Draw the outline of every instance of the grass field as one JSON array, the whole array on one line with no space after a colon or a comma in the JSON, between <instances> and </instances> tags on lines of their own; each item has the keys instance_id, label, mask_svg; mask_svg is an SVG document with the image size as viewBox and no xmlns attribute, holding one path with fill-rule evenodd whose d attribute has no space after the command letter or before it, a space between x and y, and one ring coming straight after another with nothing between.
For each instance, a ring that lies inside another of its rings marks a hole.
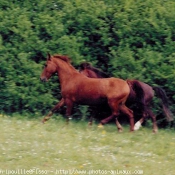
<instances>
[{"instance_id":1,"label":"grass field","mask_svg":"<svg viewBox=\"0 0 175 175\"><path fill-rule=\"evenodd\" d=\"M175 130L159 130L158 134L152 134L152 129L143 127L138 131L133 133L129 133L129 126L125 126L123 133L118 133L116 127L111 124L107 125L102 129L98 128L96 123L90 129L87 125L87 122L79 121L71 121L69 125L65 125L65 121L61 118L56 120L52 119L45 124L41 124L40 119L30 120L13 118L1 115L0 120L0 153L0 174L59 174L127 174L162 175L175 175Z\"/></svg>"}]
</instances>

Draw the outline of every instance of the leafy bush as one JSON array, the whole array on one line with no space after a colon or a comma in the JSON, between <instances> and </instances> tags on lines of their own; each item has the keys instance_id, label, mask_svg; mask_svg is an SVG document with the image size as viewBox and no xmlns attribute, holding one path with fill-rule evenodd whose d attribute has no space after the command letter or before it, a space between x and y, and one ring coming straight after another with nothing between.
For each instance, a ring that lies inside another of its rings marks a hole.
<instances>
[{"instance_id":1,"label":"leafy bush","mask_svg":"<svg viewBox=\"0 0 175 175\"><path fill-rule=\"evenodd\" d=\"M0 3L0 23L1 27L0 44L0 53L1 57L0 64L0 89L0 108L1 112L9 113L16 112L32 113L36 115L44 113L54 105L60 97L59 85L57 78L53 78L46 84L40 83L39 78L47 52L53 54L58 53L71 56L74 66L78 67L79 63L85 60L102 69L112 76L119 77L125 79L137 79L153 85L161 85L166 91L171 103L171 109L175 112L174 104L175 100L174 90L175 84L174 79L175 71L175 54L174 50L175 42L175 18L175 2L172 0L167 1L161 0L156 0L136 1L132 0L112 1L101 0L97 1L89 0L85 1L81 0L65 1L61 0L57 1L48 1L44 0L36 1L19 1L7 2L3 0Z\"/></svg>"}]
</instances>

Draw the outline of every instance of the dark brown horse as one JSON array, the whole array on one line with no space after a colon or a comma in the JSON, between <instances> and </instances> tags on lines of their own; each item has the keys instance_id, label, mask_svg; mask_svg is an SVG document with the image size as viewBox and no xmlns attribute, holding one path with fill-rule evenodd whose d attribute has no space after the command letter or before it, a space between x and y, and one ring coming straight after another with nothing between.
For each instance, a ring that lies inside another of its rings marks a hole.
<instances>
[{"instance_id":1,"label":"dark brown horse","mask_svg":"<svg viewBox=\"0 0 175 175\"><path fill-rule=\"evenodd\" d=\"M136 123L134 129L137 130L148 116L149 116L152 118L153 124L153 132L157 132L158 129L156 121L156 117L152 111L150 107L150 105L154 96L154 91L156 94L162 101L163 110L165 114L168 121L172 121L173 120L173 116L169 108L168 104L168 100L166 94L161 87L152 87L147 84L137 80L127 80L127 82L130 87L130 94L126 102L126 106L132 107L130 106L134 104L137 106L136 110L138 110L139 108L141 115L142 113L142 118ZM91 64L86 62L87 63L82 63L80 66L80 72L84 75L93 78L104 78L107 77L106 73L98 69L93 67ZM137 88L136 83L138 84L139 83L144 92L144 101L142 98L138 98L140 93L140 90ZM133 111L136 112L138 111Z\"/></svg>"},{"instance_id":2,"label":"dark brown horse","mask_svg":"<svg viewBox=\"0 0 175 175\"><path fill-rule=\"evenodd\" d=\"M106 124L110 119L116 118L116 122L119 132L121 128L117 118L120 111L127 115L130 121L130 131L134 131L134 120L132 111L126 107L125 103L130 93L130 89L126 81L118 78L104 78L106 79L89 78L79 73L70 63L70 59L66 56L56 55L52 56L49 54L44 68L40 77L43 82L48 81L53 74L58 73L59 80L60 80L62 99L59 104L59 107L66 105L67 109L66 108L67 121L71 115L72 110L74 103L88 105L100 105L107 102L111 110L111 115L100 123ZM47 115L43 120L43 122L49 119Z\"/></svg>"},{"instance_id":3,"label":"dark brown horse","mask_svg":"<svg viewBox=\"0 0 175 175\"><path fill-rule=\"evenodd\" d=\"M90 63L85 62L81 64L80 65L80 73L90 78L109 78L109 76L104 72L97 68L93 67Z\"/></svg>"}]
</instances>

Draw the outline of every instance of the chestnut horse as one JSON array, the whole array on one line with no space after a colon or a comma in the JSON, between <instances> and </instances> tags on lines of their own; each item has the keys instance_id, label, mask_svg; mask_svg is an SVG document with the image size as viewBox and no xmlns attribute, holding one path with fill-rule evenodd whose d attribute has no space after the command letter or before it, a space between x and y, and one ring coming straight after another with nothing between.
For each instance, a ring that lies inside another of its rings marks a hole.
<instances>
[{"instance_id":1,"label":"chestnut horse","mask_svg":"<svg viewBox=\"0 0 175 175\"><path fill-rule=\"evenodd\" d=\"M137 106L137 110L139 109L142 116L142 117L135 125L134 129L137 130L148 116L149 116L152 118L153 124L153 132L157 132L158 129L156 121L156 117L152 111L150 107L151 102L154 96L154 91L158 97L162 100L162 104L163 110L168 121L173 121L173 115L169 108L168 104L168 100L166 94L161 87L152 87L147 84L137 80L127 80L127 82L130 87L130 94L126 102L126 106L130 106L129 107L134 104L138 105ZM91 78L104 78L109 77L107 74L102 71L98 69L93 67L90 63L85 62L80 65L80 72L84 75ZM144 92L144 100L141 101L140 102L138 97L140 92L135 87L134 89L136 82L137 84L139 83ZM133 111L136 112L138 112L137 111Z\"/></svg>"},{"instance_id":2,"label":"chestnut horse","mask_svg":"<svg viewBox=\"0 0 175 175\"><path fill-rule=\"evenodd\" d=\"M40 77L41 81L47 82L53 74L58 73L58 77L60 81L62 99L59 104L59 107L66 105L67 109L66 110L67 122L71 114L74 103L88 105L100 105L107 102L111 110L111 115L106 119L101 121L102 125L106 123L111 119L116 118L116 124L119 131L121 131L121 127L119 123L117 118L120 111L128 116L130 121L130 131L134 131L134 123L133 112L127 107L126 107L125 103L130 93L130 89L127 82L121 79L117 78L107 78L103 79L89 78L79 73L70 63L70 59L66 56L56 55L52 56L49 54L44 68ZM49 119L47 115L43 120L43 122Z\"/></svg>"}]
</instances>

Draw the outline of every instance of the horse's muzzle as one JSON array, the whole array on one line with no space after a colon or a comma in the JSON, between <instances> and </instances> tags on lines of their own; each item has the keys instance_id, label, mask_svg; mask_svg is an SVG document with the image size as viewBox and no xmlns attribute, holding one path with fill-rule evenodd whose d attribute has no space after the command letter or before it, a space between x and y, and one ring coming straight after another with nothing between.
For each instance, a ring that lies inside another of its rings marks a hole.
<instances>
[{"instance_id":1,"label":"horse's muzzle","mask_svg":"<svg viewBox=\"0 0 175 175\"><path fill-rule=\"evenodd\" d=\"M43 82L46 82L48 80L45 78L41 78L39 79Z\"/></svg>"}]
</instances>

